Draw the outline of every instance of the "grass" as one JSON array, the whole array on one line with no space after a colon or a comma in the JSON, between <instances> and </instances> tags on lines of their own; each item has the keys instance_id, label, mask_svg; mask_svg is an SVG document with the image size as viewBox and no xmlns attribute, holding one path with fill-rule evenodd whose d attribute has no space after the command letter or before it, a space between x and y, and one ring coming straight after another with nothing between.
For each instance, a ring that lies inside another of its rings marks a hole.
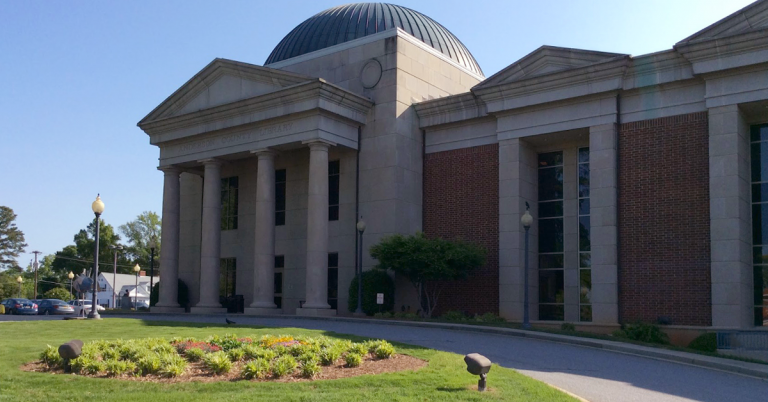
<instances>
[{"instance_id":1,"label":"grass","mask_svg":"<svg viewBox=\"0 0 768 402\"><path fill-rule=\"evenodd\" d=\"M124 401L146 400L157 401L231 401L248 400L271 401L421 401L442 400L465 401L575 401L570 396L510 369L494 366L489 375L489 392L479 393L473 389L478 379L467 373L461 356L405 344L395 344L398 352L429 361L428 366L416 372L409 371L341 379L294 383L269 383L244 381L203 383L193 382L171 384L125 381L121 380L26 372L19 370L22 364L36 360L47 345L57 346L71 339L87 341L102 339L110 340L155 337L188 337L205 338L213 334L223 335L235 331L240 335L258 337L268 334L288 334L294 336L316 336L321 335L358 342L367 339L329 332L290 328L272 328L167 322L144 321L131 319L111 319L99 321L37 321L0 323L0 401L74 401L97 400Z\"/></svg>"}]
</instances>

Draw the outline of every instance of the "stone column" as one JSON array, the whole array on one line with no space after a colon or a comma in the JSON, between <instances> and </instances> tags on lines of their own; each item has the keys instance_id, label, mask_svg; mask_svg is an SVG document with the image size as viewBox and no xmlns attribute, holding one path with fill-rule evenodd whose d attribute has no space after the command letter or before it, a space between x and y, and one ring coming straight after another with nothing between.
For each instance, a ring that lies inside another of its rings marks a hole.
<instances>
[{"instance_id":1,"label":"stone column","mask_svg":"<svg viewBox=\"0 0 768 402\"><path fill-rule=\"evenodd\" d=\"M522 139L511 139L499 142L499 310L500 316L513 321L523 322L524 300L524 240L525 232L520 220L525 211L525 203L529 202L531 215L535 218L529 232L529 316L531 321L538 320L538 260L537 256L538 250L537 236L538 236L537 188L538 176L536 151Z\"/></svg>"},{"instance_id":2,"label":"stone column","mask_svg":"<svg viewBox=\"0 0 768 402\"><path fill-rule=\"evenodd\" d=\"M306 281L306 296L304 305L296 311L296 315L335 315L335 310L331 310L327 302L328 248L328 154L330 143L322 141L307 142L310 148L309 176L308 185L308 201Z\"/></svg>"},{"instance_id":3,"label":"stone column","mask_svg":"<svg viewBox=\"0 0 768 402\"><path fill-rule=\"evenodd\" d=\"M275 175L274 160L276 153L270 150L264 150L252 151L258 156L258 162L256 186L255 227L254 260L254 297L250 307L245 309L245 314L279 314L281 310L277 310L274 300L275 215Z\"/></svg>"},{"instance_id":4,"label":"stone column","mask_svg":"<svg viewBox=\"0 0 768 402\"><path fill-rule=\"evenodd\" d=\"M150 310L155 313L176 313L185 311L177 302L178 288L178 274L180 223L180 170L173 167L160 168L164 173L164 185L163 198L161 244L160 263L160 275L163 279L163 283L159 287L159 299L157 304Z\"/></svg>"},{"instance_id":5,"label":"stone column","mask_svg":"<svg viewBox=\"0 0 768 402\"><path fill-rule=\"evenodd\" d=\"M607 124L590 127L590 233L592 269L592 287L591 298L593 313L593 323L598 324L618 324L618 292L617 269L618 264L617 192L617 173L616 158L618 150L616 128L616 124Z\"/></svg>"},{"instance_id":6,"label":"stone column","mask_svg":"<svg viewBox=\"0 0 768 402\"><path fill-rule=\"evenodd\" d=\"M711 261L712 327L749 328L753 326L753 315L752 228L750 185L751 180L750 163L749 127L737 104L709 109L709 168Z\"/></svg>"},{"instance_id":7,"label":"stone column","mask_svg":"<svg viewBox=\"0 0 768 402\"><path fill-rule=\"evenodd\" d=\"M220 172L221 162L214 159L201 160L205 165L204 176L202 227L200 286L200 299L196 306L190 310L194 313L226 313L226 309L222 307L219 301L219 278L221 246L221 177Z\"/></svg>"}]
</instances>

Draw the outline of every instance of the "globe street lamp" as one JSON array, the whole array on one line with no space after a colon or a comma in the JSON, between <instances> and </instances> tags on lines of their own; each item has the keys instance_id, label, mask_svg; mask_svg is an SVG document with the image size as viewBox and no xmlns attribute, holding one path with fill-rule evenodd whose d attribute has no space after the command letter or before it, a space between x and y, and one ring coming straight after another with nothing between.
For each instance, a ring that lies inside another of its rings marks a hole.
<instances>
[{"instance_id":1,"label":"globe street lamp","mask_svg":"<svg viewBox=\"0 0 768 402\"><path fill-rule=\"evenodd\" d=\"M138 286L138 281L139 273L141 269L138 263L133 267L133 269L136 275L135 278L136 281L134 293L134 310L138 310L137 306Z\"/></svg>"},{"instance_id":2,"label":"globe street lamp","mask_svg":"<svg viewBox=\"0 0 768 402\"><path fill-rule=\"evenodd\" d=\"M150 251L150 280L149 301L150 299L149 306L151 310L151 303L154 284L153 279L154 281L154 255L156 247L156 242L154 236L148 244Z\"/></svg>"},{"instance_id":3,"label":"globe street lamp","mask_svg":"<svg viewBox=\"0 0 768 402\"><path fill-rule=\"evenodd\" d=\"M98 301L97 297L98 281L98 266L99 244L100 221L99 220L100 216L103 212L105 207L98 194L97 193L97 198L92 204L92 210L95 215L95 221L96 225L95 230L94 264L92 292L92 307L88 317L90 319L99 319L101 318L98 312Z\"/></svg>"},{"instance_id":4,"label":"globe street lamp","mask_svg":"<svg viewBox=\"0 0 768 402\"><path fill-rule=\"evenodd\" d=\"M16 279L16 280L19 285L19 298L23 297L22 296L22 286L23 278L20 276L19 275Z\"/></svg>"},{"instance_id":5,"label":"globe street lamp","mask_svg":"<svg viewBox=\"0 0 768 402\"><path fill-rule=\"evenodd\" d=\"M526 201L526 210L524 214L521 218L521 223L525 230L524 264L524 307L523 328L527 329L531 327L529 320L529 290L528 281L529 273L529 257L528 253L529 245L529 232L533 219L529 212L529 205Z\"/></svg>"},{"instance_id":6,"label":"globe street lamp","mask_svg":"<svg viewBox=\"0 0 768 402\"><path fill-rule=\"evenodd\" d=\"M68 277L70 280L70 298L72 298L73 287L73 283L74 275L72 271L70 271L68 275Z\"/></svg>"},{"instance_id":7,"label":"globe street lamp","mask_svg":"<svg viewBox=\"0 0 768 402\"><path fill-rule=\"evenodd\" d=\"M362 294L363 296L362 288L363 276L362 278L363 268L362 264L363 250L363 234L365 230L366 226L365 222L361 216L359 220L356 225L357 230L359 234L358 266L358 289L357 308L354 315L361 316L365 315L362 309Z\"/></svg>"},{"instance_id":8,"label":"globe street lamp","mask_svg":"<svg viewBox=\"0 0 768 402\"><path fill-rule=\"evenodd\" d=\"M115 294L116 292L115 285L116 287L115 280L116 276L117 256L118 252L124 250L123 246L119 245L110 245L109 248L114 251L114 261L113 270L112 293L112 302L111 307L116 308Z\"/></svg>"}]
</instances>

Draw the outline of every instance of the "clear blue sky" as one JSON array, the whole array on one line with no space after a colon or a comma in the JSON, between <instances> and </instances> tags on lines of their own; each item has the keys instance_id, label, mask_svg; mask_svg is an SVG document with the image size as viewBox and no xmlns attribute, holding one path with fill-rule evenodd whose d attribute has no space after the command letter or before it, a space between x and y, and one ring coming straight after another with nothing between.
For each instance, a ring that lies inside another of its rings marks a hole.
<instances>
[{"instance_id":1,"label":"clear blue sky","mask_svg":"<svg viewBox=\"0 0 768 402\"><path fill-rule=\"evenodd\" d=\"M262 65L274 46L295 26L315 13L344 2L336 0L272 1L22 1L0 0L0 145L0 205L10 206L18 215L17 224L27 237L28 251L39 250L48 255L71 243L74 234L94 219L89 206L99 192L107 206L103 218L117 227L145 210L162 211L162 174L156 170L158 151L135 124L216 56ZM461 1L449 0L396 2L432 17L453 32L468 47L488 77L543 44L640 55L670 48L678 41L749 4L751 0L639 0ZM24 267L32 257L27 252L18 261Z\"/></svg>"}]
</instances>

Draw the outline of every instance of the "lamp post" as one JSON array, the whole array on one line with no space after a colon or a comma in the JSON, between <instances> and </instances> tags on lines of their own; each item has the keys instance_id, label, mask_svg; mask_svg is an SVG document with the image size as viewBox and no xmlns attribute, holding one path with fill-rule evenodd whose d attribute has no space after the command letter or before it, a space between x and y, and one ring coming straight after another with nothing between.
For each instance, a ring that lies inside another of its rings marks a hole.
<instances>
[{"instance_id":1,"label":"lamp post","mask_svg":"<svg viewBox=\"0 0 768 402\"><path fill-rule=\"evenodd\" d=\"M116 309L116 304L115 295L116 291L115 286L116 271L117 261L117 255L118 251L122 251L124 246L118 245L111 245L108 247L114 251L113 279L112 284L112 300L111 307Z\"/></svg>"},{"instance_id":2,"label":"lamp post","mask_svg":"<svg viewBox=\"0 0 768 402\"><path fill-rule=\"evenodd\" d=\"M525 230L524 264L524 307L523 328L527 329L531 327L529 320L529 271L529 257L528 253L529 245L529 232L533 219L529 212L529 206L526 201L526 210L524 214L521 218L521 223Z\"/></svg>"},{"instance_id":3,"label":"lamp post","mask_svg":"<svg viewBox=\"0 0 768 402\"><path fill-rule=\"evenodd\" d=\"M20 276L19 275L16 279L16 280L19 285L19 298L23 297L22 296L22 286L23 278Z\"/></svg>"},{"instance_id":4,"label":"lamp post","mask_svg":"<svg viewBox=\"0 0 768 402\"><path fill-rule=\"evenodd\" d=\"M365 230L366 225L361 215L356 227L359 234L358 266L358 289L357 308L354 315L361 316L365 315L362 309L362 285L363 277L362 279L363 268L362 264L363 250L363 234Z\"/></svg>"},{"instance_id":5,"label":"lamp post","mask_svg":"<svg viewBox=\"0 0 768 402\"><path fill-rule=\"evenodd\" d=\"M150 299L149 306L151 311L151 306L152 296L154 284L153 282L154 278L154 255L156 246L156 242L154 236L147 245L150 247L150 278L149 301Z\"/></svg>"},{"instance_id":6,"label":"lamp post","mask_svg":"<svg viewBox=\"0 0 768 402\"><path fill-rule=\"evenodd\" d=\"M135 272L136 277L135 275L135 279L134 300L134 310L138 311L137 306L138 286L138 280L140 269L141 269L138 263L133 267L134 272Z\"/></svg>"},{"instance_id":7,"label":"lamp post","mask_svg":"<svg viewBox=\"0 0 768 402\"><path fill-rule=\"evenodd\" d=\"M99 244L100 223L99 219L104 210L105 206L101 200L99 195L97 193L97 198L92 204L92 210L95 215L95 224L96 222L95 232L94 266L92 292L92 307L88 317L90 319L100 319L100 316L98 312L98 301L97 296L98 282L97 284L98 276L98 266Z\"/></svg>"},{"instance_id":8,"label":"lamp post","mask_svg":"<svg viewBox=\"0 0 768 402\"><path fill-rule=\"evenodd\" d=\"M70 298L72 297L73 287L73 283L74 275L72 271L70 271L68 275L68 277L70 280Z\"/></svg>"}]
</instances>

